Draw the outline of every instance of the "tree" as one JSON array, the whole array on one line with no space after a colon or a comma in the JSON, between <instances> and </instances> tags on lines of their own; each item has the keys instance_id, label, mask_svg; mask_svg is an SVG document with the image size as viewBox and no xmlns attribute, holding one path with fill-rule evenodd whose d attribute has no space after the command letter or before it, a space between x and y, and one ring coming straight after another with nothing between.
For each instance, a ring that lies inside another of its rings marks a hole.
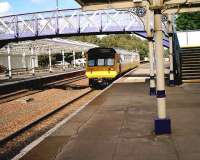
<instances>
[{"instance_id":1,"label":"tree","mask_svg":"<svg viewBox=\"0 0 200 160\"><path fill-rule=\"evenodd\" d=\"M200 12L195 12L193 13L182 13L177 16L176 20L176 24L177 30L195 30L200 29Z\"/></svg>"},{"instance_id":2,"label":"tree","mask_svg":"<svg viewBox=\"0 0 200 160\"><path fill-rule=\"evenodd\" d=\"M130 51L134 50L138 50L142 59L146 56L148 55L148 44L146 40L143 40L138 37L134 36L136 35L122 34L118 34L120 35L112 35L106 36L102 38L98 38L97 36L87 36L71 37L70 39L86 42L89 42L97 45L101 47L107 47L120 48L125 49Z\"/></svg>"}]
</instances>

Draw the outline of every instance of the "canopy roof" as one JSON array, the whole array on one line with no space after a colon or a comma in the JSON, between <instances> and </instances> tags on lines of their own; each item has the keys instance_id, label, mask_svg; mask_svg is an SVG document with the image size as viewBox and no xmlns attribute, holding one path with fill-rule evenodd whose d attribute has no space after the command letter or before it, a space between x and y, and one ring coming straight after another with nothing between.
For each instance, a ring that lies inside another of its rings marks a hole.
<instances>
[{"instance_id":1,"label":"canopy roof","mask_svg":"<svg viewBox=\"0 0 200 160\"><path fill-rule=\"evenodd\" d=\"M51 49L52 54L62 53L60 52L63 51L66 53L70 53L74 51L77 52L85 52L89 50L91 48L97 47L98 46L93 44L77 41L75 41L67 39L62 39L56 38L54 39L47 39L31 41L26 41L18 43L11 43L9 44L10 48L10 54L31 54L31 48L35 49L34 50L34 54L40 55L44 54L48 54L49 49ZM4 47L0 49L0 54L7 54L7 46Z\"/></svg>"}]
</instances>

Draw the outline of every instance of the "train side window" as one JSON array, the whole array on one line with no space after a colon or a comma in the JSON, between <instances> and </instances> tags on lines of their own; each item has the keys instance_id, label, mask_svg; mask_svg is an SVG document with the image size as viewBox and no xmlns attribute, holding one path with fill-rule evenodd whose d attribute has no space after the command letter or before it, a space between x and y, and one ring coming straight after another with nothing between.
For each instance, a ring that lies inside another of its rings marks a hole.
<instances>
[{"instance_id":1,"label":"train side window","mask_svg":"<svg viewBox=\"0 0 200 160\"><path fill-rule=\"evenodd\" d=\"M95 60L89 60L88 62L88 66L91 67L95 66Z\"/></svg>"},{"instance_id":2,"label":"train side window","mask_svg":"<svg viewBox=\"0 0 200 160\"><path fill-rule=\"evenodd\" d=\"M97 61L97 65L100 66L104 66L105 64L104 59L98 59Z\"/></svg>"},{"instance_id":3,"label":"train side window","mask_svg":"<svg viewBox=\"0 0 200 160\"><path fill-rule=\"evenodd\" d=\"M105 62L107 66L113 66L114 64L114 59L113 58L109 58L105 60L107 61Z\"/></svg>"}]
</instances>

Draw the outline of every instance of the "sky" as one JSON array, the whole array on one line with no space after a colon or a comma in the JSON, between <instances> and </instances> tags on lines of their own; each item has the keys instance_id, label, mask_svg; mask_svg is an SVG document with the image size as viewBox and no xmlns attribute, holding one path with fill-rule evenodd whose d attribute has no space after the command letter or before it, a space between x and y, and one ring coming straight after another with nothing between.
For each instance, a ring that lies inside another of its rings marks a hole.
<instances>
[{"instance_id":1,"label":"sky","mask_svg":"<svg viewBox=\"0 0 200 160\"><path fill-rule=\"evenodd\" d=\"M44 11L49 10L56 9L56 0L0 0L0 16L8 15L11 14L26 13L31 12ZM76 0L58 0L59 4L59 9L70 8L77 8L81 7L74 1Z\"/></svg>"}]
</instances>

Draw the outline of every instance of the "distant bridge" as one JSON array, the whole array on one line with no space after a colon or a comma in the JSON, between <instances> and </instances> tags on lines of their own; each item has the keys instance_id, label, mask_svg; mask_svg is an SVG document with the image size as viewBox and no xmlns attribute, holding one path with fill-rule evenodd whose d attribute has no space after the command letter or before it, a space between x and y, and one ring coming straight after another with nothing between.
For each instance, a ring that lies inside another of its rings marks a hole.
<instances>
[{"instance_id":1,"label":"distant bridge","mask_svg":"<svg viewBox=\"0 0 200 160\"><path fill-rule=\"evenodd\" d=\"M146 38L145 25L145 17L139 17L133 13L129 10L116 10L112 9L95 11L83 11L80 9L65 9L63 10L57 10L41 12L30 13L14 15L5 16L0 18L0 42L9 42L26 40L30 40L55 37L87 35L107 34L122 33L134 33L143 37ZM167 48L168 44L168 38L165 36L163 43Z\"/></svg>"}]
</instances>

